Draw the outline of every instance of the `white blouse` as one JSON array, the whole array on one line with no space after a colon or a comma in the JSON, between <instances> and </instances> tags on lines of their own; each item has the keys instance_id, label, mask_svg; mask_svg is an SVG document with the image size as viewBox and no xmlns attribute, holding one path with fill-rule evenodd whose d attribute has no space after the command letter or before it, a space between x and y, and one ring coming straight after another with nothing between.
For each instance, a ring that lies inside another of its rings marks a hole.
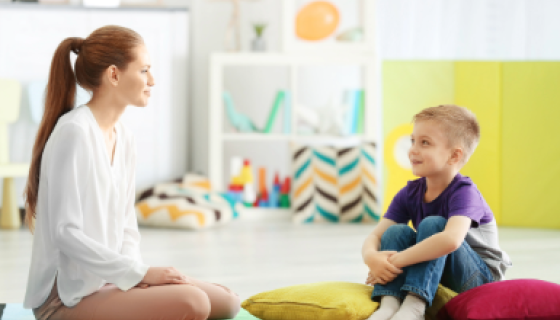
<instances>
[{"instance_id":1,"label":"white blouse","mask_svg":"<svg viewBox=\"0 0 560 320\"><path fill-rule=\"evenodd\" d=\"M56 275L60 300L68 307L73 307L84 297L90 295L107 283L112 283L125 292L142 280L149 267L142 262L139 251L140 236L134 209L135 185L135 147L133 135L119 122L115 125L117 139L112 166L104 141L102 131L89 107L81 105L60 118L46 144L42 158L38 199L36 209L37 215L28 281L24 304L24 308L37 308L45 302L53 286Z\"/></svg>"}]
</instances>

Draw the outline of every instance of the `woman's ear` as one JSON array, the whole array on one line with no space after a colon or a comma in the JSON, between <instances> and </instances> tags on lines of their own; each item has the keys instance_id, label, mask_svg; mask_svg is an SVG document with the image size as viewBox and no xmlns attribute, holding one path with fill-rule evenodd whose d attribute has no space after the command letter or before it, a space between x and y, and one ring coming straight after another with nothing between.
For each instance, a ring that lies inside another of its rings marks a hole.
<instances>
[{"instance_id":1,"label":"woman's ear","mask_svg":"<svg viewBox=\"0 0 560 320\"><path fill-rule=\"evenodd\" d=\"M109 81L110 84L114 86L117 86L119 81L120 76L118 68L114 65L110 65L106 70L106 76Z\"/></svg>"}]
</instances>

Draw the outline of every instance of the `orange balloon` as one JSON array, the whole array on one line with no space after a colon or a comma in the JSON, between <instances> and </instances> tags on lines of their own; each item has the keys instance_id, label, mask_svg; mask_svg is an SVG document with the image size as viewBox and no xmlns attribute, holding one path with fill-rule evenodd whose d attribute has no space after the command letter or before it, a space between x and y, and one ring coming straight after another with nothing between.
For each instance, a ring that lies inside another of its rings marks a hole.
<instances>
[{"instance_id":1,"label":"orange balloon","mask_svg":"<svg viewBox=\"0 0 560 320\"><path fill-rule=\"evenodd\" d=\"M296 35L300 38L305 40L314 41L321 40L331 35L336 29L339 23L339 13L337 8L332 3L325 1L317 1L308 4L299 11L296 17Z\"/></svg>"}]
</instances>

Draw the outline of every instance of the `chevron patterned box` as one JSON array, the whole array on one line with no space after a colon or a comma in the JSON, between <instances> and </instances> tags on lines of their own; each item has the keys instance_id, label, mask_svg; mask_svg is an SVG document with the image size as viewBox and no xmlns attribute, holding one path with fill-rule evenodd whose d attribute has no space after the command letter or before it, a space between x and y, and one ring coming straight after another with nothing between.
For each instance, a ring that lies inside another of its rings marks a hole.
<instances>
[{"instance_id":1,"label":"chevron patterned box","mask_svg":"<svg viewBox=\"0 0 560 320\"><path fill-rule=\"evenodd\" d=\"M292 143L292 167L293 173L292 206L294 213L293 221L299 223L322 222L377 222L380 214L375 156L376 152L376 144L372 142L365 142L358 146L349 147L313 146Z\"/></svg>"}]
</instances>

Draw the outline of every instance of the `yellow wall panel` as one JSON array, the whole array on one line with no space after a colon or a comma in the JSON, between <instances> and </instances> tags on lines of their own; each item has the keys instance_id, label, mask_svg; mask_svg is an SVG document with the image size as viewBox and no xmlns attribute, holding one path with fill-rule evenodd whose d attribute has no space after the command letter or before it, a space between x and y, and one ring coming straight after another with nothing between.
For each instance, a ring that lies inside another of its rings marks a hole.
<instances>
[{"instance_id":1,"label":"yellow wall panel","mask_svg":"<svg viewBox=\"0 0 560 320\"><path fill-rule=\"evenodd\" d=\"M425 108L446 103L452 103L454 98L454 63L450 61L384 61L383 66L383 135L385 144L391 135L393 143L399 139L393 138L394 134L399 134L407 130L405 124L410 124L414 114ZM396 193L406 185L407 180L415 178L411 173L397 166L393 156L396 145L384 145L385 154L383 202L384 213Z\"/></svg>"},{"instance_id":2,"label":"yellow wall panel","mask_svg":"<svg viewBox=\"0 0 560 320\"><path fill-rule=\"evenodd\" d=\"M399 126L406 123L411 123L412 117L422 109L440 104L452 102L454 98L454 62L448 61L384 61L383 66L383 130L385 138L392 131Z\"/></svg>"},{"instance_id":3,"label":"yellow wall panel","mask_svg":"<svg viewBox=\"0 0 560 320\"><path fill-rule=\"evenodd\" d=\"M501 62L455 62L455 104L465 107L475 113L480 124L481 130L481 140L475 152L460 173L471 177L492 210L497 222L501 222L500 164L501 134Z\"/></svg>"},{"instance_id":4,"label":"yellow wall panel","mask_svg":"<svg viewBox=\"0 0 560 320\"><path fill-rule=\"evenodd\" d=\"M560 199L558 186L560 179L560 141L558 131L558 124L560 120L560 62L505 62L502 68L503 89L502 150L502 218L502 225L545 228L560 228Z\"/></svg>"}]
</instances>

